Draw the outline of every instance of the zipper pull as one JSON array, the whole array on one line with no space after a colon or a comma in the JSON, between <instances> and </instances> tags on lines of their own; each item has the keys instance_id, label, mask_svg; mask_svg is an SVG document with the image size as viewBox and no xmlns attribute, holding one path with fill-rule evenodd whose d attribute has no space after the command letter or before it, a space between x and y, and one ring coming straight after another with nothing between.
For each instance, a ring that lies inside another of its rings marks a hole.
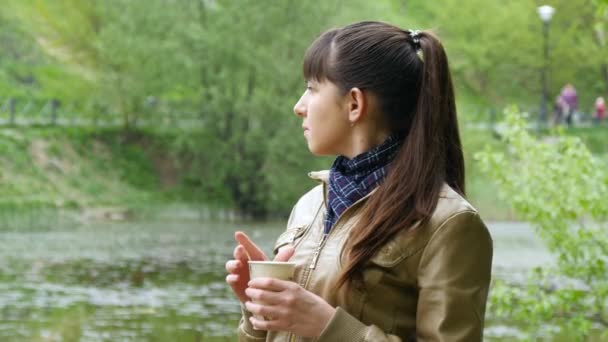
<instances>
[{"instance_id":1,"label":"zipper pull","mask_svg":"<svg viewBox=\"0 0 608 342\"><path fill-rule=\"evenodd\" d=\"M291 238L290 244L292 245L294 244L297 237L301 230L302 230L307 226L303 225L301 225L296 227L294 232Z\"/></svg>"},{"instance_id":2,"label":"zipper pull","mask_svg":"<svg viewBox=\"0 0 608 342\"><path fill-rule=\"evenodd\" d=\"M316 268L316 266L320 252L326 239L328 235L329 234L324 234L317 247L313 255L313 258L309 268L310 269L312 270Z\"/></svg>"}]
</instances>

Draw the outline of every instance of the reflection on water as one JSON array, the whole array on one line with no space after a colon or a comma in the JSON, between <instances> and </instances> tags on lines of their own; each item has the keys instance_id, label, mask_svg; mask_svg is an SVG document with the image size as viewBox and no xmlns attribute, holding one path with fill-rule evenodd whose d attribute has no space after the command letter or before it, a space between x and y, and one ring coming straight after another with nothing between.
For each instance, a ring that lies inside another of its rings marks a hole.
<instances>
[{"instance_id":1,"label":"reflection on water","mask_svg":"<svg viewBox=\"0 0 608 342\"><path fill-rule=\"evenodd\" d=\"M275 238L282 229L280 224L246 226L202 223L195 220L177 220L160 222L101 223L35 232L0 232L0 341L233 341L240 308L224 283L224 263L230 256L234 247L232 235L235 230L245 230L268 251ZM490 225L495 243L494 273L500 277L523 277L529 267L551 263L551 258L526 225L514 223L496 223ZM488 337L505 335L517 337L517 331L505 326L493 325L488 328Z\"/></svg>"},{"instance_id":2,"label":"reflection on water","mask_svg":"<svg viewBox=\"0 0 608 342\"><path fill-rule=\"evenodd\" d=\"M233 248L232 231L243 228L259 240L271 242L281 226L269 224L263 227L214 224L205 224L193 220L168 222L108 223L77 226L45 232L0 232L0 341L214 341L231 340L239 315L239 307L224 284L225 273L223 267Z\"/></svg>"}]
</instances>

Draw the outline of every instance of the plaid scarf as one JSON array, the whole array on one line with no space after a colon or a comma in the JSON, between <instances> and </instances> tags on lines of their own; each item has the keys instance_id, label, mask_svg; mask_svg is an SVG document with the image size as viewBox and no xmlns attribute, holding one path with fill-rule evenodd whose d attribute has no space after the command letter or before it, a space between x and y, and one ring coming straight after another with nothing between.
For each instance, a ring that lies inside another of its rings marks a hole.
<instances>
[{"instance_id":1,"label":"plaid scarf","mask_svg":"<svg viewBox=\"0 0 608 342\"><path fill-rule=\"evenodd\" d=\"M334 162L330 170L327 209L327 214L325 220L325 233L328 234L332 227L341 214L349 207L372 191L386 177L388 166L393 159L399 149L403 140L401 135L391 135L381 144L368 151L361 154L351 159L339 155Z\"/></svg>"}]
</instances>

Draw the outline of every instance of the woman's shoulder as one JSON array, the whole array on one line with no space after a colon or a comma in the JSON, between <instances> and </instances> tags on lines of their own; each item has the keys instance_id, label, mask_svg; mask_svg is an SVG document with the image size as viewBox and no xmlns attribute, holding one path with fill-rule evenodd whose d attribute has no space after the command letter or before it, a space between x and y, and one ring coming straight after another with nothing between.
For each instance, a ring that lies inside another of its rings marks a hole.
<instances>
[{"instance_id":1,"label":"woman's shoulder","mask_svg":"<svg viewBox=\"0 0 608 342\"><path fill-rule=\"evenodd\" d=\"M438 229L456 217L472 217L474 221L483 226L483 222L479 216L477 209L461 195L448 185L444 184L443 188L441 189L437 206L429 222L432 230Z\"/></svg>"},{"instance_id":2,"label":"woman's shoulder","mask_svg":"<svg viewBox=\"0 0 608 342\"><path fill-rule=\"evenodd\" d=\"M447 241L471 242L471 245L477 245L476 242L481 241L486 245L491 245L491 239L488 239L489 234L485 225L479 216L477 211L467 200L448 185L444 185L440 192L439 198L436 209L427 223L422 227L415 225L412 230L404 230L390 241L372 258L372 262L385 267L391 267L406 259L410 256L425 250L425 255L433 255L436 248L444 248L443 244Z\"/></svg>"},{"instance_id":3,"label":"woman's shoulder","mask_svg":"<svg viewBox=\"0 0 608 342\"><path fill-rule=\"evenodd\" d=\"M322 184L320 184L315 186L304 194L299 199L296 203L296 207L305 207L318 206L323 200L323 192L324 188Z\"/></svg>"}]
</instances>

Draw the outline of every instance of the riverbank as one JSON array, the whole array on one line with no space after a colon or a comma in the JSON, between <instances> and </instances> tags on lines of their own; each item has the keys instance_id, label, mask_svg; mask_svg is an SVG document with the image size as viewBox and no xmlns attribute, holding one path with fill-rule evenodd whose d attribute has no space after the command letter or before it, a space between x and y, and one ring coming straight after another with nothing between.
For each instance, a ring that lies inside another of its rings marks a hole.
<instances>
[{"instance_id":1,"label":"riverbank","mask_svg":"<svg viewBox=\"0 0 608 342\"><path fill-rule=\"evenodd\" d=\"M167 153L161 136L157 137L149 133L143 134L124 135L114 130L95 130L79 128L4 128L0 130L0 162L2 166L2 185L0 192L0 206L32 206L66 208L85 208L90 206L113 205L125 205L162 198L162 190L169 177L163 174L163 170L171 167L164 164L169 160L162 157Z\"/></svg>"},{"instance_id":2,"label":"riverbank","mask_svg":"<svg viewBox=\"0 0 608 342\"><path fill-rule=\"evenodd\" d=\"M39 213L40 223L48 220L45 216L61 215L88 220L120 220L159 214L148 208L172 205L198 208L201 216L211 218L212 213L223 213L213 218L238 221L234 205L224 192L208 190L222 188L221 182L208 187L206 182L218 182L218 178L212 179L208 177L210 165L204 163L204 154L194 163L192 157L201 144L194 143L185 147L183 141L198 141L196 130L180 131L145 129L129 133L117 128L47 127L11 128L0 128L0 221L5 224L31 215L23 215L32 211ZM497 197L497 189L490 178L479 171L473 156L487 144L499 146L500 142L489 130L464 130L462 134L467 168L467 192L470 200L480 211L486 220L512 220L516 219L506 204ZM293 180L305 178L303 170L289 177L290 171L276 171L285 182L295 184L287 188L275 186L282 189L281 197L285 199L284 207L275 214L277 219L288 215L289 203L294 203L303 190L315 185ZM593 152L606 154L606 144L602 142L604 131L600 129L570 130L567 134L577 134L587 141ZM31 227L31 221L22 225Z\"/></svg>"}]
</instances>

